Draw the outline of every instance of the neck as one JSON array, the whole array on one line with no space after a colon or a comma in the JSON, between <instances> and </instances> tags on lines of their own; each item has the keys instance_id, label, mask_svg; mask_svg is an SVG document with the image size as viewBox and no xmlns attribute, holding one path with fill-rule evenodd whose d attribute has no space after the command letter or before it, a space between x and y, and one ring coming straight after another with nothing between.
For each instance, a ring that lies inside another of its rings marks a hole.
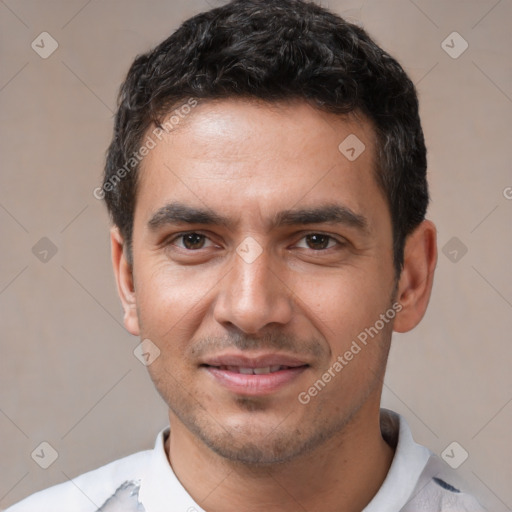
<instances>
[{"instance_id":1,"label":"neck","mask_svg":"<svg viewBox=\"0 0 512 512\"><path fill-rule=\"evenodd\" d=\"M209 512L232 512L242 510L249 512L284 512L302 510L320 510L327 512L343 510L349 512L363 510L380 488L387 474L395 452L382 438L379 420L379 408L366 411L364 406L339 434L328 440L313 452L285 463L269 466L250 467L224 459L216 454L187 430L175 416L171 416L171 433L166 442L166 451L174 471L181 483L198 504Z\"/></svg>"}]
</instances>

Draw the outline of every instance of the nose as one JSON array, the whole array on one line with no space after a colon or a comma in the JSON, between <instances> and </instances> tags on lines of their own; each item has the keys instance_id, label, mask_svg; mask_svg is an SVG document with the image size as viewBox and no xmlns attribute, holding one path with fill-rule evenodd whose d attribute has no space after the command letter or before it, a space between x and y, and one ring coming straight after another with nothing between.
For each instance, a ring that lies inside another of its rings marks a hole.
<instances>
[{"instance_id":1,"label":"nose","mask_svg":"<svg viewBox=\"0 0 512 512\"><path fill-rule=\"evenodd\" d=\"M263 330L270 324L279 324L284 325L291 321L293 311L292 290L286 285L283 279L271 266L272 262L268 254L264 250L255 261L250 262L246 261L237 254L234 254L233 267L219 284L220 288L214 307L214 317L216 321L225 326L233 326L248 334L254 334Z\"/></svg>"}]
</instances>

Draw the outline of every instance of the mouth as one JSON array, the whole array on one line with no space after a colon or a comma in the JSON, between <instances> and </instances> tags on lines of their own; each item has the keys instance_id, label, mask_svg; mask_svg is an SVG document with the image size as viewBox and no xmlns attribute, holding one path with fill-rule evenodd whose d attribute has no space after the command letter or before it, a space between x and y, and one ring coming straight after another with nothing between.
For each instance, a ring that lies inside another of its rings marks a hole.
<instances>
[{"instance_id":1,"label":"mouth","mask_svg":"<svg viewBox=\"0 0 512 512\"><path fill-rule=\"evenodd\" d=\"M272 394L290 385L295 379L311 366L307 363L290 356L275 354L269 354L252 357L229 354L210 359L200 365L214 380L217 384L234 394L248 396L259 396Z\"/></svg>"},{"instance_id":2,"label":"mouth","mask_svg":"<svg viewBox=\"0 0 512 512\"><path fill-rule=\"evenodd\" d=\"M261 375L273 373L283 370L287 370L293 367L282 365L277 365L262 367L253 368L249 367L245 367L226 365L220 366L209 366L212 368L216 368L223 371L238 373L246 375Z\"/></svg>"}]
</instances>

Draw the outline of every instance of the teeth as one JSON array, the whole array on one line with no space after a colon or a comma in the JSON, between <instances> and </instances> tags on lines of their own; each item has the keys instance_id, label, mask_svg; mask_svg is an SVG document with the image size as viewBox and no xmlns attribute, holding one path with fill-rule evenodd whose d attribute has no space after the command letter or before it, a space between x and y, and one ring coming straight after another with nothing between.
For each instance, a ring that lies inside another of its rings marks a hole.
<instances>
[{"instance_id":1,"label":"teeth","mask_svg":"<svg viewBox=\"0 0 512 512\"><path fill-rule=\"evenodd\" d=\"M236 373L239 373L248 375L257 374L255 375L267 374L279 371L280 370L286 368L280 365L273 365L275 366L270 366L258 368L249 368L233 366L224 366L220 367L221 369Z\"/></svg>"},{"instance_id":2,"label":"teeth","mask_svg":"<svg viewBox=\"0 0 512 512\"><path fill-rule=\"evenodd\" d=\"M256 375L267 374L276 372L283 369L287 369L288 367L280 365L276 365L264 367L256 368L250 368L234 366L223 365L218 367L219 369L235 373L239 373L249 375L255 374Z\"/></svg>"},{"instance_id":3,"label":"teeth","mask_svg":"<svg viewBox=\"0 0 512 512\"><path fill-rule=\"evenodd\" d=\"M266 374L270 373L270 367L266 367L262 368L254 368L254 374Z\"/></svg>"}]
</instances>

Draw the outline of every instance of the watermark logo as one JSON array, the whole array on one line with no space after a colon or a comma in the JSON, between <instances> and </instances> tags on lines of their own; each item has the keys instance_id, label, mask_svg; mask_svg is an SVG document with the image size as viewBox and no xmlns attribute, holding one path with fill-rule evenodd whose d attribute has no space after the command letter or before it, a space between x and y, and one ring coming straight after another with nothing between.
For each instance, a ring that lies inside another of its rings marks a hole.
<instances>
[{"instance_id":1,"label":"watermark logo","mask_svg":"<svg viewBox=\"0 0 512 512\"><path fill-rule=\"evenodd\" d=\"M456 469L462 465L467 459L469 454L458 442L454 441L445 448L441 454L441 457L451 468Z\"/></svg>"},{"instance_id":2,"label":"watermark logo","mask_svg":"<svg viewBox=\"0 0 512 512\"><path fill-rule=\"evenodd\" d=\"M34 51L43 59L49 58L57 49L59 45L57 41L47 32L42 32L32 41L31 46Z\"/></svg>"},{"instance_id":3,"label":"watermark logo","mask_svg":"<svg viewBox=\"0 0 512 512\"><path fill-rule=\"evenodd\" d=\"M468 251L467 247L461 240L456 237L453 237L443 246L442 250L443 254L453 263L458 263L465 255Z\"/></svg>"},{"instance_id":4,"label":"watermark logo","mask_svg":"<svg viewBox=\"0 0 512 512\"><path fill-rule=\"evenodd\" d=\"M238 246L236 250L237 254L247 263L251 263L255 261L261 254L263 250L261 246L254 238L250 237L246 237Z\"/></svg>"},{"instance_id":5,"label":"watermark logo","mask_svg":"<svg viewBox=\"0 0 512 512\"><path fill-rule=\"evenodd\" d=\"M365 151L366 147L364 143L354 134L350 134L339 144L338 148L341 153L350 161L354 161Z\"/></svg>"},{"instance_id":6,"label":"watermark logo","mask_svg":"<svg viewBox=\"0 0 512 512\"><path fill-rule=\"evenodd\" d=\"M150 366L160 355L160 350L156 344L149 339L144 339L134 350L134 354L137 359L145 366Z\"/></svg>"},{"instance_id":7,"label":"watermark logo","mask_svg":"<svg viewBox=\"0 0 512 512\"><path fill-rule=\"evenodd\" d=\"M466 51L469 46L468 42L457 32L455 31L451 33L442 41L441 46L444 51L453 59L457 59Z\"/></svg>"},{"instance_id":8,"label":"watermark logo","mask_svg":"<svg viewBox=\"0 0 512 512\"><path fill-rule=\"evenodd\" d=\"M39 444L33 451L31 454L32 459L43 469L47 469L56 461L59 455L56 449L48 442L44 441Z\"/></svg>"},{"instance_id":9,"label":"watermark logo","mask_svg":"<svg viewBox=\"0 0 512 512\"><path fill-rule=\"evenodd\" d=\"M42 263L46 263L50 261L55 255L58 251L57 247L48 237L42 237L32 248L32 252L36 258L38 258Z\"/></svg>"}]
</instances>

